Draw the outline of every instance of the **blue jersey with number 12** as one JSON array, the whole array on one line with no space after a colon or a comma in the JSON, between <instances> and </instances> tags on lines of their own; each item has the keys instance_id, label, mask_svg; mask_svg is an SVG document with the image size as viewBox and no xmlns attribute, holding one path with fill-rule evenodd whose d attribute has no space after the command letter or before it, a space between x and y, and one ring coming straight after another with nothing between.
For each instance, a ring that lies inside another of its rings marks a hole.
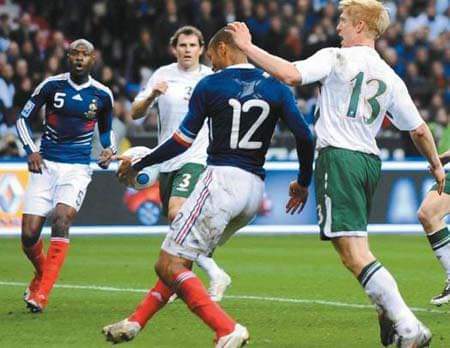
<instances>
[{"instance_id":1,"label":"blue jersey with number 12","mask_svg":"<svg viewBox=\"0 0 450 348\"><path fill-rule=\"evenodd\" d=\"M307 125L298 109L293 94L287 86L258 69L249 64L241 64L229 67L219 72L203 78L197 85L190 100L188 113L175 135L175 140L181 141L187 144L192 143L207 117L209 124L209 132L210 140L207 163L213 165L237 167L264 177L264 168L265 157L278 119L283 119L296 138L311 139L311 135Z\"/></svg>"}]
</instances>

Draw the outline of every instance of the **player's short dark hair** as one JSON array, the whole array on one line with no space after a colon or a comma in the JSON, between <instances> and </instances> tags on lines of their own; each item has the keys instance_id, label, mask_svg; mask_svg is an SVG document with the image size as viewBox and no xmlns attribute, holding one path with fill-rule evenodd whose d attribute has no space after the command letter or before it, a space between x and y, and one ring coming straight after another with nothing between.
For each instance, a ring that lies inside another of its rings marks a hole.
<instances>
[{"instance_id":1,"label":"player's short dark hair","mask_svg":"<svg viewBox=\"0 0 450 348\"><path fill-rule=\"evenodd\" d=\"M226 31L226 27L223 27L216 32L209 42L208 47L215 49L218 46L219 42L222 42L228 46L237 49L237 47L232 36L230 32Z\"/></svg>"},{"instance_id":2,"label":"player's short dark hair","mask_svg":"<svg viewBox=\"0 0 450 348\"><path fill-rule=\"evenodd\" d=\"M203 35L201 31L195 27L193 26L183 26L176 31L170 39L170 44L172 47L176 47L179 39L180 35L194 35L198 37L200 47L204 46L205 43Z\"/></svg>"}]
</instances>

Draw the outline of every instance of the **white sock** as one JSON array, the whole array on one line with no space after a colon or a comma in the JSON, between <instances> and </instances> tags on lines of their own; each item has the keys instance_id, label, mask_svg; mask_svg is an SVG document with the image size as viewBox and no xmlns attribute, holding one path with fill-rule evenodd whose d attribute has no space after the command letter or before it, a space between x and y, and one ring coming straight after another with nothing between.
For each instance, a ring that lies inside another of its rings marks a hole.
<instances>
[{"instance_id":1,"label":"white sock","mask_svg":"<svg viewBox=\"0 0 450 348\"><path fill-rule=\"evenodd\" d=\"M396 281L392 276L378 261L374 261L363 269L358 278L367 294L376 307L383 309L389 319L393 321L396 329L399 335L407 337L416 333L417 329L417 319L404 301L398 289Z\"/></svg>"},{"instance_id":2,"label":"white sock","mask_svg":"<svg viewBox=\"0 0 450 348\"><path fill-rule=\"evenodd\" d=\"M429 240L431 246L437 258L443 267L447 275L447 279L450 279L450 236L447 226L445 228L427 236Z\"/></svg>"},{"instance_id":3,"label":"white sock","mask_svg":"<svg viewBox=\"0 0 450 348\"><path fill-rule=\"evenodd\" d=\"M220 276L223 271L221 269L211 257L203 256L205 255L201 255L197 258L196 262L199 267L205 271L210 279L211 280L213 280Z\"/></svg>"}]
</instances>

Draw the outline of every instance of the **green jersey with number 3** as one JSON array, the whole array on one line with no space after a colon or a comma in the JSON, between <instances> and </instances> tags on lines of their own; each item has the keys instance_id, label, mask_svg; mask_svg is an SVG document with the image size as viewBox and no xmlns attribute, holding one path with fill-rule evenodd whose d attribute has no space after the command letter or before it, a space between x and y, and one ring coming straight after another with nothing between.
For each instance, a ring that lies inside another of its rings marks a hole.
<instances>
[{"instance_id":1,"label":"green jersey with number 3","mask_svg":"<svg viewBox=\"0 0 450 348\"><path fill-rule=\"evenodd\" d=\"M318 117L315 127L318 140L317 145L318 149L330 146L379 155L379 150L376 143L375 137L381 126L385 116L389 117L393 124L401 130L410 131L420 126L423 122L410 96L404 83L372 47L365 46L356 46L345 48L326 48L319 51L308 59L293 63L301 73L302 85L320 81L321 86L318 101Z\"/></svg>"}]
</instances>

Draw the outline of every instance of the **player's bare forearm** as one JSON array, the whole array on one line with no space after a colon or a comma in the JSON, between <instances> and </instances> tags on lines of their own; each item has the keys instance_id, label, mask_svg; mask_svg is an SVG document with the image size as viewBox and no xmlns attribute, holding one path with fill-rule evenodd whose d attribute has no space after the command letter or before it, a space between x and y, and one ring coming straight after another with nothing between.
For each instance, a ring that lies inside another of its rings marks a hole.
<instances>
[{"instance_id":1,"label":"player's bare forearm","mask_svg":"<svg viewBox=\"0 0 450 348\"><path fill-rule=\"evenodd\" d=\"M244 48L244 53L256 64L266 71L271 75L283 82L290 85L296 85L301 83L301 76L299 72L295 66L290 62L280 57L273 55L258 47L252 44Z\"/></svg>"},{"instance_id":2,"label":"player's bare forearm","mask_svg":"<svg viewBox=\"0 0 450 348\"><path fill-rule=\"evenodd\" d=\"M437 151L433 137L427 125L424 123L411 132L410 130L410 135L416 147L424 157L425 157L432 167L437 167L441 166L441 164Z\"/></svg>"},{"instance_id":3,"label":"player's bare forearm","mask_svg":"<svg viewBox=\"0 0 450 348\"><path fill-rule=\"evenodd\" d=\"M149 96L151 97L141 100L132 102L131 113L131 115L133 119L138 119L144 117L148 108L154 100L157 97L155 97Z\"/></svg>"}]
</instances>

